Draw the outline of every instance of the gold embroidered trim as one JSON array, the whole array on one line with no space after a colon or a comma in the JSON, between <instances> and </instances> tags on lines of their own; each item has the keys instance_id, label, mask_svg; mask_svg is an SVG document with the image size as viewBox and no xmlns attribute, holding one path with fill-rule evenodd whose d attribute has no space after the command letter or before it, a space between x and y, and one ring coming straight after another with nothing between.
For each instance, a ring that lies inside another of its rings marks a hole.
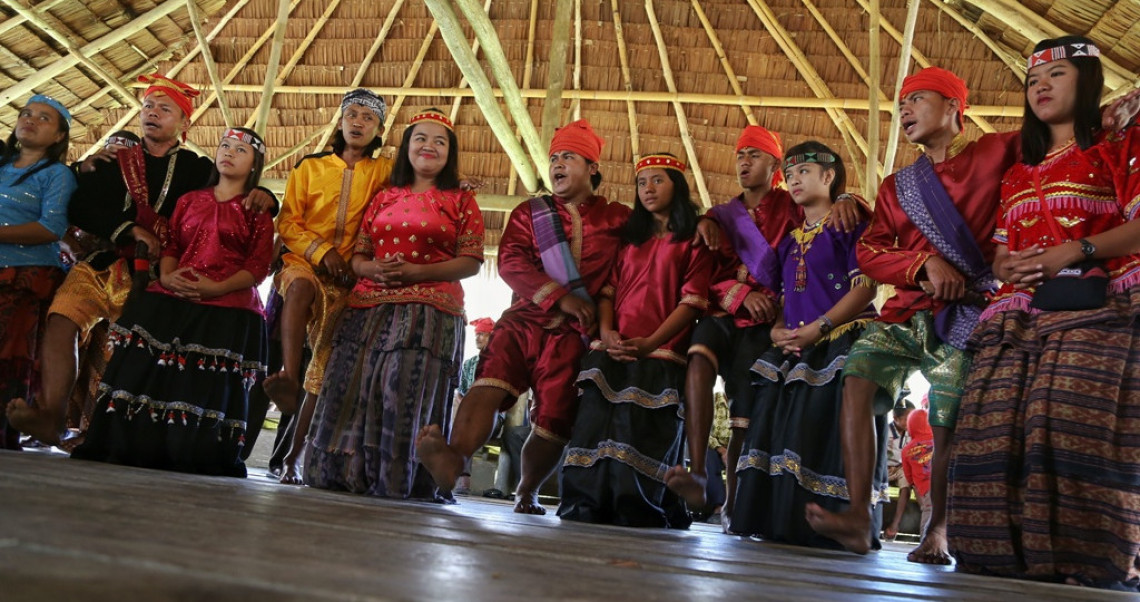
<instances>
[{"instance_id":1,"label":"gold embroidered trim","mask_svg":"<svg viewBox=\"0 0 1140 602\"><path fill-rule=\"evenodd\" d=\"M564 446L569 442L569 438L564 438L557 435L551 431L536 424L532 424L532 434L547 440L558 444Z\"/></svg>"},{"instance_id":2,"label":"gold embroidered trim","mask_svg":"<svg viewBox=\"0 0 1140 602\"><path fill-rule=\"evenodd\" d=\"M561 289L561 285L553 280L544 285L536 292L532 298L532 302L536 305L541 306L542 302L555 292Z\"/></svg>"},{"instance_id":3,"label":"gold embroidered trim","mask_svg":"<svg viewBox=\"0 0 1140 602\"><path fill-rule=\"evenodd\" d=\"M707 309L709 305L709 301L707 297L692 294L688 294L683 296L678 305L688 305L703 310Z\"/></svg>"},{"instance_id":4,"label":"gold embroidered trim","mask_svg":"<svg viewBox=\"0 0 1140 602\"><path fill-rule=\"evenodd\" d=\"M666 389L656 396L636 387L630 387L617 391L611 387L600 369L595 368L582 371L578 376L576 384L587 382L592 382L606 400L613 404L630 403L652 411L672 406L680 407L681 403L680 396L676 389Z\"/></svg>"},{"instance_id":5,"label":"gold embroidered trim","mask_svg":"<svg viewBox=\"0 0 1140 602\"><path fill-rule=\"evenodd\" d=\"M135 225L135 222L128 221L119 226L112 234L110 238L112 241L116 239L125 231L131 227Z\"/></svg>"},{"instance_id":6,"label":"gold embroidered trim","mask_svg":"<svg viewBox=\"0 0 1140 602\"><path fill-rule=\"evenodd\" d=\"M317 237L309 246L304 253L305 260L312 264L313 262L313 256L323 243L324 242L323 238Z\"/></svg>"},{"instance_id":7,"label":"gold embroidered trim","mask_svg":"<svg viewBox=\"0 0 1140 602\"><path fill-rule=\"evenodd\" d=\"M564 466L587 468L604 459L612 459L627 465L642 474L658 482L664 483L664 476L670 466L642 453L631 445L611 440L600 441L596 449L569 448Z\"/></svg>"},{"instance_id":8,"label":"gold embroidered trim","mask_svg":"<svg viewBox=\"0 0 1140 602\"><path fill-rule=\"evenodd\" d=\"M470 387L471 389L482 386L495 388L504 390L513 396L518 398L523 392L515 388L507 382L499 379L489 378L479 378L472 383Z\"/></svg>"},{"instance_id":9,"label":"gold embroidered trim","mask_svg":"<svg viewBox=\"0 0 1140 602\"><path fill-rule=\"evenodd\" d=\"M335 231L332 245L338 250L343 241L346 227L347 215L351 198L351 191L354 174L354 170L348 169L344 169L342 177L342 182L336 217Z\"/></svg>"},{"instance_id":10,"label":"gold embroidered trim","mask_svg":"<svg viewBox=\"0 0 1140 602\"><path fill-rule=\"evenodd\" d=\"M719 363L715 353L705 345L701 344L692 344L688 350L687 355L700 355L704 357L712 363L714 372L719 373Z\"/></svg>"},{"instance_id":11,"label":"gold embroidered trim","mask_svg":"<svg viewBox=\"0 0 1140 602\"><path fill-rule=\"evenodd\" d=\"M583 228L581 215L575 205L569 204L564 205L571 217L571 238L570 243L572 255L575 264L580 270L583 236Z\"/></svg>"}]
</instances>

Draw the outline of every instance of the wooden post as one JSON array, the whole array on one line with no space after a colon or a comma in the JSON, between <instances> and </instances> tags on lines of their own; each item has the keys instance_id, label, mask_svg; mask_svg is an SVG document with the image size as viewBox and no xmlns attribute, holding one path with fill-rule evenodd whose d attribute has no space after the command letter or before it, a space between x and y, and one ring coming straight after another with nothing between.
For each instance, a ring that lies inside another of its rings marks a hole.
<instances>
[{"instance_id":1,"label":"wooden post","mask_svg":"<svg viewBox=\"0 0 1140 602\"><path fill-rule=\"evenodd\" d=\"M581 89L581 69L582 47L582 25L581 0L575 0L574 15L574 45L575 49L574 56L573 81L573 87L576 91ZM581 98L574 98L571 103L571 113L573 121L581 118Z\"/></svg>"},{"instance_id":2,"label":"wooden post","mask_svg":"<svg viewBox=\"0 0 1140 602\"><path fill-rule=\"evenodd\" d=\"M885 173L893 173L900 133L900 117L898 109L898 101L903 83L909 72L913 42L920 0L908 0L908 8L907 19L904 29L904 37L902 41L894 91L887 148L883 164Z\"/></svg>"},{"instance_id":3,"label":"wooden post","mask_svg":"<svg viewBox=\"0 0 1140 602\"><path fill-rule=\"evenodd\" d=\"M23 15L17 14L0 22L0 36L28 21ZM28 9L39 15L47 15L52 8L70 0L48 0Z\"/></svg>"},{"instance_id":4,"label":"wooden post","mask_svg":"<svg viewBox=\"0 0 1140 602\"><path fill-rule=\"evenodd\" d=\"M218 105L221 110L227 129L235 123L228 104L224 95L221 80L218 74L217 66L212 55L208 41L202 29L202 19L195 0L186 0L187 7L190 19L207 72L218 98Z\"/></svg>"},{"instance_id":5,"label":"wooden post","mask_svg":"<svg viewBox=\"0 0 1140 602\"><path fill-rule=\"evenodd\" d=\"M875 198L878 186L878 169L880 132L879 101L881 94L881 64L879 20L880 16L879 0L871 0L871 7L869 14L869 63L870 69L868 131L868 151L866 169L866 175L863 181L864 198L869 199Z\"/></svg>"},{"instance_id":6,"label":"wooden post","mask_svg":"<svg viewBox=\"0 0 1140 602\"><path fill-rule=\"evenodd\" d=\"M533 73L534 51L536 32L538 0L531 0L529 18L527 49L524 70L523 83L522 85L525 90L530 88ZM514 195L517 189L518 173L512 163L511 167L507 191L508 195ZM528 115L529 113L529 102L528 105Z\"/></svg>"},{"instance_id":7,"label":"wooden post","mask_svg":"<svg viewBox=\"0 0 1140 602\"><path fill-rule=\"evenodd\" d=\"M541 136L542 146L548 149L555 129L560 125L567 51L569 39L572 7L571 0L557 0L548 66L547 92L543 108Z\"/></svg>"}]
</instances>

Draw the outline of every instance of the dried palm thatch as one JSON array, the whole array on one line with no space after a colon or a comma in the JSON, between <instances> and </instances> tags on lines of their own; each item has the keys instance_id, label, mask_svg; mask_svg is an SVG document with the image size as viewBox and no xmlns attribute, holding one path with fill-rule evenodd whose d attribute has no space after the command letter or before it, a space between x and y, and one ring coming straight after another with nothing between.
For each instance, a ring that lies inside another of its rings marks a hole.
<instances>
[{"instance_id":1,"label":"dried palm thatch","mask_svg":"<svg viewBox=\"0 0 1140 602\"><path fill-rule=\"evenodd\" d=\"M880 177L914 158L913 148L895 148L891 119L900 65L907 72L934 64L960 73L972 89L967 136L1017 128L1022 108L1023 60L1037 40L1072 32L1092 37L1104 52L1109 96L1137 87L1140 52L1140 4L1134 0L86 0L0 0L0 127L11 128L19 106L35 91L52 95L74 109L73 159L91 151L114 129L134 126L138 74L158 70L203 88L189 138L201 149L212 149L223 124L245 124L263 131L270 149L269 182L281 183L300 156L324 149L336 125L340 95L359 85L381 92L392 106L382 152L391 156L410 114L433 105L450 113L457 124L462 172L486 183L479 197L486 209L506 210L543 183L546 148L554 126L578 117L587 118L607 141L602 157L603 195L632 203L632 164L641 154L668 151L689 162L699 204L716 204L737 193L733 146L741 127L755 122L781 133L787 145L814 138L836 149L851 166L852 185L872 192Z\"/></svg>"}]
</instances>

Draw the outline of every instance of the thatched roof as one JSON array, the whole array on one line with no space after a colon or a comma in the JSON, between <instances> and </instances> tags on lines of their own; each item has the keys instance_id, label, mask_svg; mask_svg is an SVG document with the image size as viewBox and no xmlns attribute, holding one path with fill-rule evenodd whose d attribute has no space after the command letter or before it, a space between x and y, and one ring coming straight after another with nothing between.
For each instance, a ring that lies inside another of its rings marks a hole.
<instances>
[{"instance_id":1,"label":"thatched roof","mask_svg":"<svg viewBox=\"0 0 1140 602\"><path fill-rule=\"evenodd\" d=\"M840 151L854 173L852 185L864 185L868 153L883 159L890 143L892 101L908 18L907 0L196 0L46 0L28 7L28 0L0 0L0 98L0 124L10 130L17 110L33 92L49 93L74 109L73 156L78 159L115 128L135 128L136 75L156 69L203 88L189 140L211 151L224 124L255 124L265 132L272 166L265 175L280 180L303 154L321 150L333 129L342 92L357 85L379 90L393 108L383 152L391 155L408 118L423 107L438 106L456 117L463 173L486 182L481 194L487 208L507 208L528 192L526 183L541 173L550 128L580 115L590 120L607 142L602 161L606 196L632 202L632 165L637 155L667 150L689 161L699 201L720 203L738 192L732 147L741 128L753 121L779 132L788 145L813 137ZM1135 0L914 0L912 70L934 63L963 75L972 90L968 135L1015 129L1022 109L1023 60L1038 39L1074 32L1092 37L1105 53L1110 94L1136 87L1140 56L1140 3ZM466 57L483 69L468 69L486 95L473 94L460 67ZM872 87L878 87L877 142L867 120ZM911 160L915 151L901 142L895 166ZM485 26L485 43L472 55L476 27ZM204 53L197 36L209 41Z\"/></svg>"}]
</instances>

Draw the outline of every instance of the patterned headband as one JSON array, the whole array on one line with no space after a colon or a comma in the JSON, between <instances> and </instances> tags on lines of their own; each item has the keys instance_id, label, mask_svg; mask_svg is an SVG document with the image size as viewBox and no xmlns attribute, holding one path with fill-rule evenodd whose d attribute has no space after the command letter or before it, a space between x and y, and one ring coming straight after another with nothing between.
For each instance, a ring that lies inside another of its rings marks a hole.
<instances>
[{"instance_id":1,"label":"patterned headband","mask_svg":"<svg viewBox=\"0 0 1140 602\"><path fill-rule=\"evenodd\" d=\"M808 152L791 156L785 157L783 169L786 170L795 165L803 163L834 164L838 162L836 155L826 152Z\"/></svg>"},{"instance_id":2,"label":"patterned headband","mask_svg":"<svg viewBox=\"0 0 1140 602\"><path fill-rule=\"evenodd\" d=\"M1082 42L1076 42L1058 45L1035 52L1029 56L1027 68L1031 69L1040 65L1059 60L1080 57L1100 57L1100 50L1095 44Z\"/></svg>"},{"instance_id":3,"label":"patterned headband","mask_svg":"<svg viewBox=\"0 0 1140 602\"><path fill-rule=\"evenodd\" d=\"M454 127L450 119L441 112L434 109L428 109L413 116L409 123L409 127L414 125L419 122L424 121L433 121L442 125L449 130L454 131Z\"/></svg>"},{"instance_id":4,"label":"patterned headband","mask_svg":"<svg viewBox=\"0 0 1140 602\"><path fill-rule=\"evenodd\" d=\"M227 129L221 139L229 138L233 138L248 144L263 155L267 152L265 144L261 138L255 134L246 131L234 129Z\"/></svg>"},{"instance_id":5,"label":"patterned headband","mask_svg":"<svg viewBox=\"0 0 1140 602\"><path fill-rule=\"evenodd\" d=\"M357 88L346 93L342 99L341 108L342 111L347 108L350 104L356 104L367 108L376 114L381 123L385 120L387 111L387 106L384 100L380 96L369 90L362 88Z\"/></svg>"},{"instance_id":6,"label":"patterned headband","mask_svg":"<svg viewBox=\"0 0 1140 602\"><path fill-rule=\"evenodd\" d=\"M140 143L136 140L123 136L109 136L104 143L104 147L119 146L126 148L131 148Z\"/></svg>"},{"instance_id":7,"label":"patterned headband","mask_svg":"<svg viewBox=\"0 0 1140 602\"><path fill-rule=\"evenodd\" d=\"M686 165L676 158L668 155L658 154L643 157L636 165L635 170L635 174L649 168L671 169L679 171L683 173L686 169Z\"/></svg>"}]
</instances>

